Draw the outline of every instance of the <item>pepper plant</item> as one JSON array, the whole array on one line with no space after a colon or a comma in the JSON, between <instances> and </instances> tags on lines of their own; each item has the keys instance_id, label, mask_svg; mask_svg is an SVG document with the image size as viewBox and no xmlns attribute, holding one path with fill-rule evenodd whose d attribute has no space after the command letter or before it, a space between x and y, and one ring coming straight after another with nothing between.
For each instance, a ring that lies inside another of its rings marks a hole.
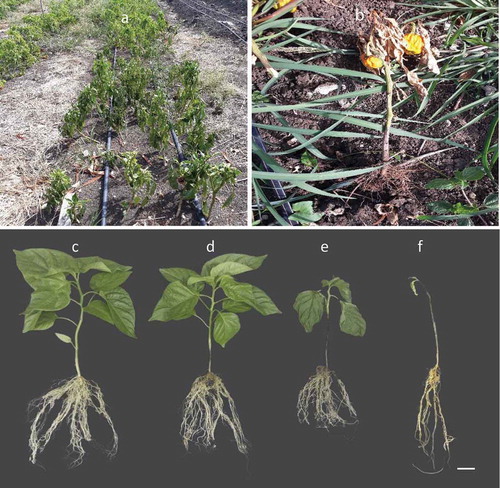
<instances>
[{"instance_id":1,"label":"pepper plant","mask_svg":"<svg viewBox=\"0 0 500 488\"><path fill-rule=\"evenodd\" d=\"M15 252L17 265L25 280L33 290L29 304L24 312L24 333L51 329L57 321L64 321L73 326L72 331L56 332L55 336L66 345L73 347L75 374L71 379L61 381L47 393L31 402L30 409L34 416L31 422L29 442L30 460L34 465L61 423L66 422L70 431L69 451L73 457L72 466L80 465L85 454L84 441L89 442L93 441L88 420L89 410L93 410L105 419L112 431L113 436L112 447L106 452L112 457L117 453L118 437L112 421L107 411L102 392L98 384L83 377L80 361L80 331L89 314L115 326L119 331L135 339L135 310L130 296L121 285L129 278L132 268L100 257L89 257L75 258L61 251L35 248ZM82 278L89 272L94 272L87 288ZM61 406L53 419L48 419L59 401ZM76 314L67 308L72 304L77 306Z\"/></svg>"},{"instance_id":2,"label":"pepper plant","mask_svg":"<svg viewBox=\"0 0 500 488\"><path fill-rule=\"evenodd\" d=\"M212 371L212 346L213 340L224 348L227 344L240 330L239 314L253 309L265 316L281 312L264 291L253 285L237 281L234 276L260 268L267 256L253 256L242 254L225 254L205 262L200 273L186 268L164 268L159 270L168 283L150 319L165 322L182 320L195 317L207 328L208 360L207 372L194 380L190 391L184 402L181 429L181 434L185 448L191 443L204 448L215 448L215 432L220 420L232 430L238 450L245 455L248 451L248 443L244 435L234 402L221 378Z\"/></svg>"},{"instance_id":3,"label":"pepper plant","mask_svg":"<svg viewBox=\"0 0 500 488\"><path fill-rule=\"evenodd\" d=\"M350 400L345 386L334 370L330 369L328 352L330 329L330 310L333 299L340 304L341 312L339 324L342 332L362 338L366 330L366 323L358 308L353 302L349 283L338 277L334 277L330 280L322 280L320 290L307 290L298 294L294 304L299 320L306 332L311 333L314 326L320 322L325 314L327 320L324 355L324 364L317 367L316 372L308 381L299 394L297 405L298 422L310 424L314 418L317 427L327 429L340 425L344 426L357 423L357 414ZM350 416L349 420L344 418L345 414Z\"/></svg>"}]
</instances>

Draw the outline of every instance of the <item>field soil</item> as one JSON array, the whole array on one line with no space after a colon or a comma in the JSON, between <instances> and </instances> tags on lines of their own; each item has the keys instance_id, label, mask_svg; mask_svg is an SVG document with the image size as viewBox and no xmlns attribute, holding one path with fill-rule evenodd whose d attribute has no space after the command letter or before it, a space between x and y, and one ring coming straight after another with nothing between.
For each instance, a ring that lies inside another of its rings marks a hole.
<instances>
[{"instance_id":1,"label":"field soil","mask_svg":"<svg viewBox=\"0 0 500 488\"><path fill-rule=\"evenodd\" d=\"M385 178L361 177L356 184L340 192L356 199L345 201L315 196L314 209L325 213L318 225L407 225L426 225L415 217L429 213L427 203L441 200L468 205L461 190L429 190L424 187L432 179L453 176L453 172L471 165L475 152L482 149L492 117L486 117L450 138L471 150L451 147L445 143L391 135L390 142L391 154L397 154L401 162L390 166ZM351 54L330 54L314 60L313 64L359 71L365 70L356 47L358 32L368 32L368 14L375 8L400 22L416 15L416 9L385 0L306 0L292 16L297 17L312 17L326 19L317 23L340 33L315 32L307 38L333 48L350 50ZM321 98L314 90L325 85L333 85L330 96L372 87L372 81L339 76L334 79L310 72L291 71L280 79L267 93L272 103L290 105ZM314 146L333 160L319 162L318 171L364 168L378 165L381 161L382 139L325 138L319 140ZM415 118L416 104L409 103L396 110L396 117L415 120L411 123L398 121L394 127L415 132L419 121L424 121L455 92L456 84L441 82L433 94L425 111ZM335 110L347 110L356 103L354 110L376 114L384 113L386 109L386 93L372 95L361 102L356 99L343 99L319 108ZM308 129L326 129L333 121L311 114L287 111L281 113L291 126ZM485 106L434 126L425 135L435 138L445 137L485 110ZM495 183L486 177L466 188L466 196L472 204L481 204L486 196L497 191ZM269 151L285 151L297 144L287 133L260 131ZM275 156L278 162L292 172L306 172L311 170L300 163L300 152L285 156ZM308 59L314 54L278 49L269 54L296 61ZM269 79L269 74L262 68L253 68L253 90L261 90ZM446 33L436 28L430 31L433 46L439 49ZM473 218L476 225L496 225L496 214L487 214L481 219ZM258 113L253 116L253 121L269 124L277 122L271 115ZM338 131L371 131L343 123L334 129ZM464 106L478 98L476 93L467 93L459 103ZM394 95L394 104L410 94L400 89ZM435 223L427 222L427 225L456 225L454 221ZM420 161L404 164L418 156L424 156ZM435 155L425 156L441 149L446 150Z\"/></svg>"},{"instance_id":2,"label":"field soil","mask_svg":"<svg viewBox=\"0 0 500 488\"><path fill-rule=\"evenodd\" d=\"M44 48L42 58L21 76L8 81L0 92L0 162L3 172L0 181L0 226L56 225L59 217L58 212L49 212L45 207L44 194L48 185L50 173L57 168L64 168L71 177L79 198L85 202L86 210L82 225L95 225L99 224L102 178L101 155L105 149L107 129L94 120L88 121L82 134L70 139L62 137L60 130L64 116L83 88L92 79L91 70L94 58L100 47L99 42L92 38L78 45L63 49ZM202 96L207 105L207 129L217 135L213 161L226 161L240 169L236 190L236 197L229 208L222 208L221 204L230 193L222 191L211 217L210 225L246 225L247 221L246 56L246 45L228 29L226 35L214 35L212 23L196 22L178 13L185 10L178 1L158 1L169 22L177 27L172 52L162 59L162 63L171 64L188 59L196 59L200 64L202 86L206 86ZM179 193L171 188L167 179L168 166L177 159L173 146L161 155L149 146L146 134L139 130L132 117L121 134L113 134L112 150L117 151L134 151L138 153L138 162L151 171L157 184L155 193L148 204L141 208L126 208L131 193L119 168L112 169L110 181L108 225L197 225L192 205L181 200ZM236 19L242 18L246 11L236 13L244 2L223 2L222 9ZM0 23L0 35L22 18L20 11L14 11ZM38 0L22 5L22 14L37 12Z\"/></svg>"}]
</instances>

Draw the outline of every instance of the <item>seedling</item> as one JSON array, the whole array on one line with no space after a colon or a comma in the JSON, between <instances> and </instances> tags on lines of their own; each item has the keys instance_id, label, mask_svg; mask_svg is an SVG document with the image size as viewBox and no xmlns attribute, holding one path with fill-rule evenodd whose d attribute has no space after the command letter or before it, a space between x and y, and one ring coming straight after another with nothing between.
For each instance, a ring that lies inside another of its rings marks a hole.
<instances>
[{"instance_id":1,"label":"seedling","mask_svg":"<svg viewBox=\"0 0 500 488\"><path fill-rule=\"evenodd\" d=\"M423 393L420 400L415 433L415 437L421 449L431 462L434 471L430 473L422 470L414 465L420 471L427 474L433 474L441 472L443 468L436 470L435 453L435 438L439 428L441 428L443 443L443 449L448 463L450 456L450 444L454 439L448 432L440 398L441 377L439 347L437 326L434 315L431 296L421 281L415 277L410 277L410 286L415 296L418 296L417 285L421 286L427 295L435 339L436 357L435 365L430 369L426 379Z\"/></svg>"},{"instance_id":2,"label":"seedling","mask_svg":"<svg viewBox=\"0 0 500 488\"><path fill-rule=\"evenodd\" d=\"M111 324L129 337L135 338L135 310L130 296L121 286L131 274L131 268L100 257L75 258L63 252L49 249L28 249L23 251L14 251L17 265L25 280L33 290L29 304L24 313L24 332L47 330L53 327L56 321L61 320L68 322L74 326L73 336L62 333L55 334L60 341L73 347L76 375L69 379L60 381L47 393L31 402L29 409L33 414L29 436L30 460L34 465L58 428L64 421L68 424L70 435L69 449L73 467L82 463L85 453L84 443L93 441L88 419L89 410L93 410L105 419L111 429L113 438L111 448L106 451L111 458L116 454L118 446L118 436L107 410L101 389L95 382L88 380L82 376L79 353L79 335L86 316L91 315ZM78 312L74 317L60 314L72 303L78 307ZM91 271L97 272L91 277L88 291L84 290L82 281L83 275ZM52 421L49 417L60 400L61 406Z\"/></svg>"},{"instance_id":3,"label":"seedling","mask_svg":"<svg viewBox=\"0 0 500 488\"><path fill-rule=\"evenodd\" d=\"M208 372L193 381L190 391L184 402L180 436L187 451L191 443L202 448L209 449L215 448L215 431L220 420L232 430L238 450L243 454L248 454L248 442L244 435L234 402L221 378L212 371L212 340L224 347L240 331L240 320L238 314L254 309L265 316L281 312L264 291L250 284L237 281L234 276L257 269L261 266L267 256L251 256L243 254L225 254L208 261L204 264L200 273L184 268L168 268L160 269L161 274L169 283L155 308L150 321L156 320L165 322L196 317L208 329Z\"/></svg>"},{"instance_id":4,"label":"seedling","mask_svg":"<svg viewBox=\"0 0 500 488\"><path fill-rule=\"evenodd\" d=\"M326 312L327 323L325 345L325 364L317 367L316 372L308 381L299 394L297 405L297 413L299 422L309 424L315 422L317 427L327 429L339 426L352 425L358 423L357 414L350 400L346 387L334 370L330 369L328 353L330 326L330 306L332 298L336 299L341 305L340 327L341 331L354 336L361 337L366 333L366 323L356 305L352 303L350 285L340 278L334 277L330 280L322 280L322 288L318 290L307 290L298 294L294 304L300 322L308 333L312 332L314 325L320 322Z\"/></svg>"},{"instance_id":5,"label":"seedling","mask_svg":"<svg viewBox=\"0 0 500 488\"><path fill-rule=\"evenodd\" d=\"M137 161L137 153L129 152L121 154L119 159L123 166L125 179L132 192L132 196L129 202L123 204L125 208L132 207L142 207L148 203L155 192L156 184L151 173L148 168L143 168Z\"/></svg>"},{"instance_id":6,"label":"seedling","mask_svg":"<svg viewBox=\"0 0 500 488\"><path fill-rule=\"evenodd\" d=\"M86 209L86 205L89 200L81 200L75 192L71 197L68 202L68 208L67 212L72 224L80 224L84 216Z\"/></svg>"}]
</instances>

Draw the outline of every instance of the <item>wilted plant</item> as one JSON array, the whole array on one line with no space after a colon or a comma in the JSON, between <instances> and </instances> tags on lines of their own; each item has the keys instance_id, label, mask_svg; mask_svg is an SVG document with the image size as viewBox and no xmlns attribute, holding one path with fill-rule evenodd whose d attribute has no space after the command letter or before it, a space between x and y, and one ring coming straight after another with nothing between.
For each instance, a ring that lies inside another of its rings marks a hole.
<instances>
[{"instance_id":1,"label":"wilted plant","mask_svg":"<svg viewBox=\"0 0 500 488\"><path fill-rule=\"evenodd\" d=\"M440 472L443 468L436 470L435 454L436 434L440 428L443 442L442 446L446 457L446 462L449 462L450 456L450 443L455 439L448 434L446 423L441 404L440 396L441 378L439 347L437 328L432 303L432 299L430 294L420 280L415 277L410 277L410 286L415 296L418 296L416 285L419 284L424 290L428 299L429 307L434 334L436 351L436 358L435 365L430 369L426 379L423 393L420 400L415 433L415 437L421 449L431 462L433 470L432 474ZM427 473L416 466L422 472Z\"/></svg>"},{"instance_id":2,"label":"wilted plant","mask_svg":"<svg viewBox=\"0 0 500 488\"><path fill-rule=\"evenodd\" d=\"M72 224L80 224L84 216L88 200L81 200L75 192L68 201L68 206L67 213L70 219Z\"/></svg>"},{"instance_id":3,"label":"wilted plant","mask_svg":"<svg viewBox=\"0 0 500 488\"><path fill-rule=\"evenodd\" d=\"M267 256L251 256L243 254L224 254L208 261L204 264L200 273L184 268L168 268L160 269L161 274L169 283L155 308L150 321L156 320L165 322L195 317L208 329L208 372L193 381L190 391L184 402L180 435L187 450L190 443L209 450L215 448L215 433L218 423L222 422L232 430L238 450L245 455L248 451L248 442L244 435L234 402L220 377L212 372L212 344L213 340L223 347L240 331L239 314L254 309L265 316L281 312L264 291L250 284L237 281L233 276L258 269Z\"/></svg>"},{"instance_id":4,"label":"wilted plant","mask_svg":"<svg viewBox=\"0 0 500 488\"><path fill-rule=\"evenodd\" d=\"M156 184L150 170L142 167L137 161L137 155L133 152L127 152L119 155L118 159L123 167L124 171L125 180L132 192L132 196L129 202L125 202L124 204L125 208L138 206L141 207L147 204L155 192Z\"/></svg>"},{"instance_id":5,"label":"wilted plant","mask_svg":"<svg viewBox=\"0 0 500 488\"><path fill-rule=\"evenodd\" d=\"M89 443L93 440L88 419L89 410L93 410L105 419L112 431L113 443L106 453L111 457L116 454L118 446L118 436L107 410L100 387L94 382L82 377L79 353L79 335L87 313L110 323L127 336L135 338L135 310L130 296L121 286L131 274L131 268L100 257L75 258L63 252L49 249L28 249L23 251L15 251L17 265L25 280L33 290L29 304L24 313L24 332L47 330L51 328L57 320L67 321L75 327L72 338L68 334L56 333L57 338L73 347L76 376L59 382L47 393L30 403L30 410L33 415L29 437L30 460L34 465L62 422L67 422L70 432L69 450L73 466L80 465L85 454L84 441ZM72 302L79 308L76 317L61 315L60 311L66 309ZM82 281L83 275L91 271L97 271L90 279L89 289L84 291ZM58 402L62 403L53 420L48 420Z\"/></svg>"},{"instance_id":6,"label":"wilted plant","mask_svg":"<svg viewBox=\"0 0 500 488\"><path fill-rule=\"evenodd\" d=\"M345 426L357 423L357 414L351 402L344 383L329 366L328 348L329 342L330 325L328 322L326 330L325 349L325 364L317 367L316 372L308 381L299 394L297 405L297 413L299 422L309 424L315 422L317 427L328 429L338 425ZM294 304L294 308L298 314L299 320L307 333L312 332L314 325L321 321L325 313L329 322L330 316L330 303L332 298L336 299L341 305L340 329L345 333L355 336L361 337L365 334L366 324L356 305L352 303L350 285L340 278L334 277L330 280L322 280L322 290L306 290L298 294ZM339 296L332 292L333 288Z\"/></svg>"},{"instance_id":7,"label":"wilted plant","mask_svg":"<svg viewBox=\"0 0 500 488\"><path fill-rule=\"evenodd\" d=\"M49 186L44 194L44 198L47 203L47 207L49 210L53 210L57 208L62 202L66 194L71 187L71 179L64 170L60 169L55 169L50 175L50 181Z\"/></svg>"},{"instance_id":8,"label":"wilted plant","mask_svg":"<svg viewBox=\"0 0 500 488\"><path fill-rule=\"evenodd\" d=\"M435 56L430 44L430 38L427 31L420 22L410 25L410 31L405 34L394 19L386 17L383 13L373 10L369 17L371 23L370 32L364 35L360 35L358 41L358 47L361 54L361 61L368 70L375 74L381 74L382 69L385 76L387 97L387 107L386 122L383 140L383 162L388 162L390 158L389 147L389 137L393 116L393 109L392 104L394 84L391 72L391 65L394 60L404 71L409 84L414 87L418 94L422 97L427 96L427 90L414 70L409 69L408 64L409 59L416 60L419 65L424 65L432 72L438 74L439 70Z\"/></svg>"}]
</instances>

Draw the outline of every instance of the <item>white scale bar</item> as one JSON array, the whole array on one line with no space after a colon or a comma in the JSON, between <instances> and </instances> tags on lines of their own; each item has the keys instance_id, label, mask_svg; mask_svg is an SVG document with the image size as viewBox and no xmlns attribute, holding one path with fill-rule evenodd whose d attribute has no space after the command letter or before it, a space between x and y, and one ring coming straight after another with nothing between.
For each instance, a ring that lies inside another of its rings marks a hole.
<instances>
[{"instance_id":1,"label":"white scale bar","mask_svg":"<svg viewBox=\"0 0 500 488\"><path fill-rule=\"evenodd\" d=\"M474 467L457 467L457 470L462 471L475 471L476 468Z\"/></svg>"}]
</instances>

